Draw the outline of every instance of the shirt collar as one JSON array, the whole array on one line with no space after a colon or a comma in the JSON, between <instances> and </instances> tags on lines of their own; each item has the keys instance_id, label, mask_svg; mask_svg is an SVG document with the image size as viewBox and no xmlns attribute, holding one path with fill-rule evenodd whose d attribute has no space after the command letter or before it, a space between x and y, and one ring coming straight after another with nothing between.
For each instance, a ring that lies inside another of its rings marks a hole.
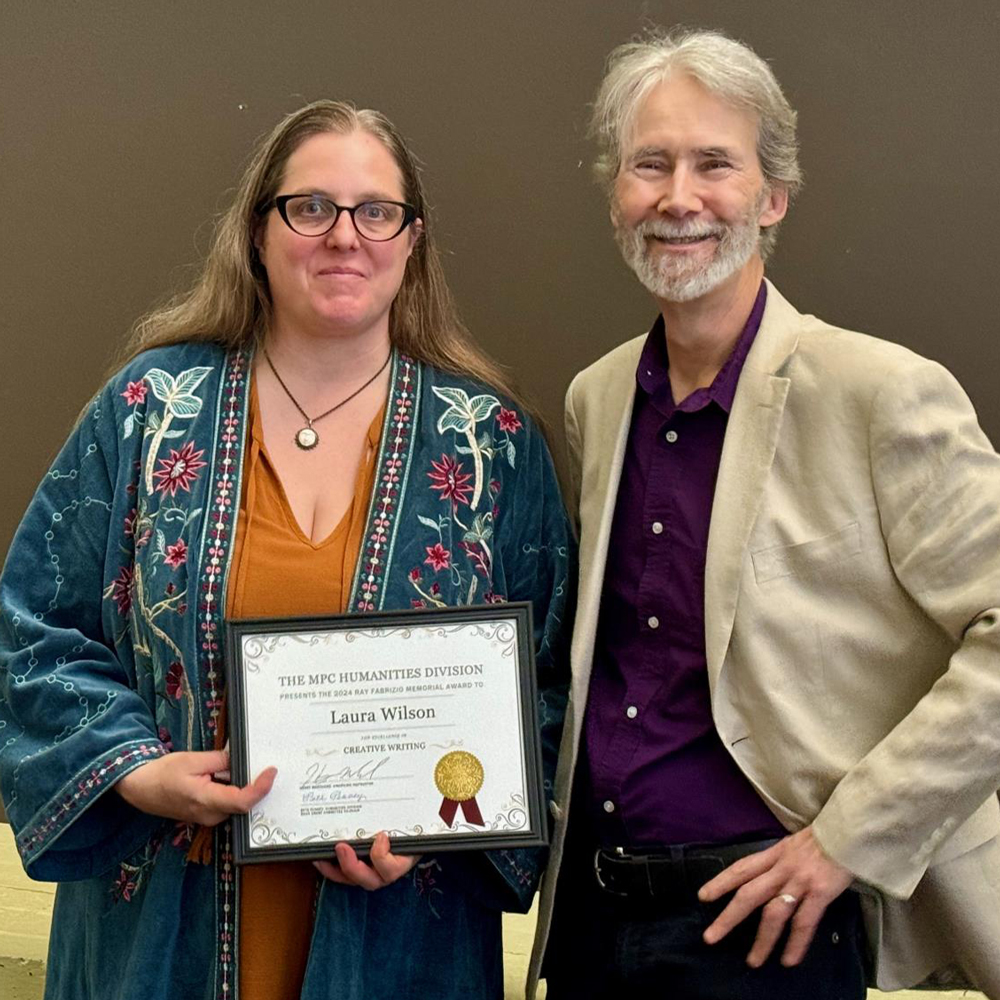
<instances>
[{"instance_id":1,"label":"shirt collar","mask_svg":"<svg viewBox=\"0 0 1000 1000\"><path fill-rule=\"evenodd\" d=\"M730 355L709 387L698 389L685 400L680 408L686 411L699 410L713 401L726 412L730 412L743 365L759 329L766 302L767 284L763 280L745 325ZM669 362L667 351L663 315L657 317L648 335L640 357L637 372L637 385L656 406L669 416L677 407L673 399L668 376Z\"/></svg>"}]
</instances>

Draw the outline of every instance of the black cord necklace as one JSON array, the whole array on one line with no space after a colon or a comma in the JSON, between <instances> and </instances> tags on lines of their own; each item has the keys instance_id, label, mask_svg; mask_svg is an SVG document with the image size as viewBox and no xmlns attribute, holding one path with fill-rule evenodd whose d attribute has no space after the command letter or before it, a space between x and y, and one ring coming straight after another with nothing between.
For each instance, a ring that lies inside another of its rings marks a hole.
<instances>
[{"instance_id":1,"label":"black cord necklace","mask_svg":"<svg viewBox=\"0 0 1000 1000\"><path fill-rule=\"evenodd\" d=\"M314 449L319 442L319 436L313 425L342 407L356 397L377 379L388 365L392 355L391 349L385 361L378 370L362 385L348 396L326 411L311 419L293 395L275 368L266 348L264 348L263 353L272 372L283 390L306 422L306 426L302 427L295 435L294 439L297 446L301 449L306 451Z\"/></svg>"}]
</instances>

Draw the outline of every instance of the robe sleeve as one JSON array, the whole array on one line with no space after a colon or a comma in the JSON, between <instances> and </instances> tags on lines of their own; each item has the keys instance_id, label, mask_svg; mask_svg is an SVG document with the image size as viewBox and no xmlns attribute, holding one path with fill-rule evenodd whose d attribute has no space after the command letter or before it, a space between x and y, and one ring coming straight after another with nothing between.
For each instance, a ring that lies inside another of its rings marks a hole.
<instances>
[{"instance_id":1,"label":"robe sleeve","mask_svg":"<svg viewBox=\"0 0 1000 1000\"><path fill-rule=\"evenodd\" d=\"M548 448L542 433L525 417L525 433L517 454L515 471L507 467L500 500L503 504L497 522L497 546L506 567L507 601L532 601L545 800L547 808L552 799L556 761L569 690L569 647L572 607L570 591L574 584L576 548ZM526 912L535 893L548 851L544 849L504 849L485 853L501 880L489 879L487 900L501 909Z\"/></svg>"},{"instance_id":2,"label":"robe sleeve","mask_svg":"<svg viewBox=\"0 0 1000 1000\"><path fill-rule=\"evenodd\" d=\"M150 707L136 692L133 664L119 652L127 646L127 606L131 600L131 556L119 543L120 531L112 531L116 500L126 489L133 462L120 456L115 413L116 391L110 384L90 405L37 490L12 543L0 582L0 787L21 858L29 877L45 880L87 879L104 873L143 844L164 821L135 810L116 794L106 794L119 778L164 752Z\"/></svg>"}]
</instances>

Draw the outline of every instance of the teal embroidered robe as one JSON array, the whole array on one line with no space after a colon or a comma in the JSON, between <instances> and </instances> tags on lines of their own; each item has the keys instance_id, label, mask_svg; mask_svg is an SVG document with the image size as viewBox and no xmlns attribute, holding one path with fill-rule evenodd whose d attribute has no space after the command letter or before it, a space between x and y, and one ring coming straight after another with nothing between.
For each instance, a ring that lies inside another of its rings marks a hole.
<instances>
[{"instance_id":1,"label":"teal embroidered robe","mask_svg":"<svg viewBox=\"0 0 1000 1000\"><path fill-rule=\"evenodd\" d=\"M140 1000L237 997L239 891L231 856L229 823L216 828L212 865L185 862L192 828L135 811L110 789L124 774L165 752L212 747L223 693L221 634L228 568L239 509L251 358L209 345L191 344L153 350L133 360L97 395L40 486L12 543L0 585L0 786L25 869L34 878L58 881L47 974L47 997ZM374 490L349 608L358 611L532 600L547 790L549 794L568 683L566 613L573 543L546 446L531 420L488 388L395 354ZM309 1000L493 998L502 996L500 909L526 909L536 886L543 852L514 850L426 857L405 878L376 893L324 882L302 997Z\"/></svg>"}]
</instances>

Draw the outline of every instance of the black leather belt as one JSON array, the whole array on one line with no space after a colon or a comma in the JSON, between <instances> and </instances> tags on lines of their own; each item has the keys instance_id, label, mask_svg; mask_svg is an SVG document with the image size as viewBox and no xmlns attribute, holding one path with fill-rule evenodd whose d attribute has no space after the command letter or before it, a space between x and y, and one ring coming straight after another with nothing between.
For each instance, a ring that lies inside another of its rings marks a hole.
<instances>
[{"instance_id":1,"label":"black leather belt","mask_svg":"<svg viewBox=\"0 0 1000 1000\"><path fill-rule=\"evenodd\" d=\"M678 902L696 900L698 888L740 858L766 849L776 843L776 838L728 845L684 845L638 849L616 848L600 848L594 852L594 872L598 886L608 894L631 899L674 899Z\"/></svg>"}]
</instances>

